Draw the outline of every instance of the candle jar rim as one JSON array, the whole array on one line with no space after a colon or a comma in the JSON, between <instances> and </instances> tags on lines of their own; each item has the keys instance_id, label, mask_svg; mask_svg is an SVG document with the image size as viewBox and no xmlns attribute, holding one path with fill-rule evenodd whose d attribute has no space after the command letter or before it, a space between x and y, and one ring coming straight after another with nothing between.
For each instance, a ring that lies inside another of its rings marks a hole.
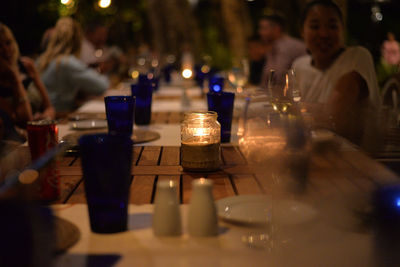
<instances>
[{"instance_id":1,"label":"candle jar rim","mask_svg":"<svg viewBox=\"0 0 400 267\"><path fill-rule=\"evenodd\" d=\"M192 112L188 112L184 113L184 119L197 119L199 115L205 116L203 117L205 118L212 118L216 119L218 115L217 112L213 111L190 111Z\"/></svg>"}]
</instances>

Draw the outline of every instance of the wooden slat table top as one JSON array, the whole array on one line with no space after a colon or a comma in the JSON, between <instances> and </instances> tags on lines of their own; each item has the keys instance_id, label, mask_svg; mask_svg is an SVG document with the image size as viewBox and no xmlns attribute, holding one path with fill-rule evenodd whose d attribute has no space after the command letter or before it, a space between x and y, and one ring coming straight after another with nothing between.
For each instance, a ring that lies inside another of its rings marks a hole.
<instances>
[{"instance_id":1,"label":"wooden slat table top","mask_svg":"<svg viewBox=\"0 0 400 267\"><path fill-rule=\"evenodd\" d=\"M255 166L248 164L237 146L223 145L221 156L223 163L219 171L208 173L196 173L184 172L180 165L180 148L171 146L148 146L144 147L136 146L134 148L130 202L134 204L148 204L153 203L157 182L163 180L174 180L178 185L178 192L180 201L185 204L190 201L191 191L191 183L194 179L203 177L214 181L213 193L216 200L234 195L255 194L266 194L271 193L271 181L275 178L272 169L263 173L257 172ZM335 196L356 193L368 193L381 184L399 182L398 176L381 164L358 151L338 151L330 153L311 155L306 192L307 197L315 198ZM60 203L85 203L84 185L79 157L63 157L60 162L61 194Z\"/></svg>"}]
</instances>

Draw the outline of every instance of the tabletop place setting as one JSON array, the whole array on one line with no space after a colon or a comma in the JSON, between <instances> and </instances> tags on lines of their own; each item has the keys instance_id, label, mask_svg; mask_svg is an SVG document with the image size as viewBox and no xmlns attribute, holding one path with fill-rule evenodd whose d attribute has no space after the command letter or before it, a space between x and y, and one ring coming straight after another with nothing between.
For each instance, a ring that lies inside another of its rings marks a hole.
<instances>
[{"instance_id":1,"label":"tabletop place setting","mask_svg":"<svg viewBox=\"0 0 400 267\"><path fill-rule=\"evenodd\" d=\"M285 20L278 14L270 14L268 5L279 7L276 1L264 1L264 9L260 8L262 1L130 1L94 1L95 12L120 23L110 29L111 22L100 27L113 38L127 43L123 47L109 46L105 39L97 38L97 45L87 46L94 31L89 22L94 16L74 14L87 6L77 0L64 0L46 8L46 4L40 5L42 12L56 10L62 21L45 32L42 42L44 52L33 63L21 56L13 34L4 39L5 25L0 21L0 66L15 57L2 55L8 49L16 54L17 63L0 70L0 266L53 267L122 267L135 266L158 267L290 266L365 267L400 266L400 188L398 167L399 115L396 92L385 86L385 92L391 93L381 101L373 88L378 82L368 67L373 58L361 47L345 47L341 36L344 24L349 19L332 0L308 1L303 18L295 24L302 29L300 41L284 32ZM195 22L190 11L195 6L213 8L213 14L219 14L217 23L212 22L210 13ZM250 13L264 14L252 36L245 5ZM280 43L264 36L279 29L283 37ZM76 32L75 18L82 18L89 28ZM89 63L77 54L93 49ZM379 6L393 1L373 1L372 14ZM82 46L67 48L76 39L82 39ZM1 83L9 71L14 83ZM12 124L12 120L23 115L30 119ZM42 98L40 103L29 102L30 97ZM200 29L197 24L207 20L211 22ZM28 86L29 82L37 88L36 96ZM291 3L294 16L299 6ZM45 87L57 87L46 94ZM60 50L60 54L50 61L51 56ZM131 31L130 38L121 36ZM16 86L10 95L7 89ZM5 114L13 109L12 117ZM71 37L65 45L60 42ZM136 44L130 48L128 40Z\"/></svg>"},{"instance_id":2,"label":"tabletop place setting","mask_svg":"<svg viewBox=\"0 0 400 267\"><path fill-rule=\"evenodd\" d=\"M54 231L47 235L48 246L37 240L30 244L44 248L44 262L58 266L89 264L91 255L117 255L115 267L144 260L143 256L131 258L130 253L149 253L155 257L162 251L167 254L160 257L168 261L170 255L200 264L202 260L197 256L189 260L191 253L197 253L232 263L233 258L237 260L236 267L246 262L257 265L269 262L278 266L296 262L317 264L354 246L359 248L348 260L353 263L359 262L360 255L368 258L362 262L378 261L396 257L393 249L382 250L381 246L396 245L385 230L398 212L389 196L399 191L391 185L397 177L358 151L357 147L327 130L313 128L299 101L301 97L296 88L294 70L285 73L284 85L277 85L270 79L266 89L244 95L225 88L225 79L222 73L210 78L209 91L202 96L203 109L188 111L188 106L181 101L181 114L173 125L175 142L171 145L166 138L162 144L151 145L172 129L157 127L164 124L152 119L154 110L161 101L175 101L157 98L151 75L140 74L137 80L119 94L116 90L103 97L103 113L97 111L71 115L65 122L45 121L32 122L28 128L28 145L32 162L8 180L16 180L1 190L28 203L34 203L33 208L46 210L53 219L28 213L20 204L15 208L38 222L32 231L45 232L39 222L47 219ZM377 191L371 181L381 184L382 171L384 170L388 189ZM370 201L349 204L355 196L371 197ZM372 257L366 248L372 244L379 245ZM355 175L357 183L350 186L349 174ZM169 93L161 81L159 92ZM329 252L325 250L332 246L344 247ZM288 260L284 255L296 253L296 257ZM336 235L343 235L341 241L335 239ZM353 157L358 158L358 165L354 165ZM59 137L59 126L65 135ZM374 199L369 192L377 192ZM350 223L341 229L347 219ZM386 215L391 219L382 221ZM46 143L40 136L46 136Z\"/></svg>"}]
</instances>

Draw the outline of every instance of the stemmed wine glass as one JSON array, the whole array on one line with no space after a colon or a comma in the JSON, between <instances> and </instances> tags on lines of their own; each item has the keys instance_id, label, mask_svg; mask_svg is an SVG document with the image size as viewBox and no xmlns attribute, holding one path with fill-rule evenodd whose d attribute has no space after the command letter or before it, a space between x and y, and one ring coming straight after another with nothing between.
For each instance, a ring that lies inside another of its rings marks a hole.
<instances>
[{"instance_id":1,"label":"stemmed wine glass","mask_svg":"<svg viewBox=\"0 0 400 267\"><path fill-rule=\"evenodd\" d=\"M228 80L230 83L234 88L236 93L243 93L244 91L244 87L247 83L249 74L249 64L247 59L243 59L236 63L234 64L232 68L228 73Z\"/></svg>"},{"instance_id":2,"label":"stemmed wine glass","mask_svg":"<svg viewBox=\"0 0 400 267\"><path fill-rule=\"evenodd\" d=\"M260 211L265 213L265 225L261 230L250 232L242 237L242 241L252 247L263 248L271 251L279 248L283 241L281 236L279 236L279 227L282 216L282 207L288 204L287 200L291 199L295 193L300 192L304 187L305 180L301 168L308 164L306 148L307 138L301 123L301 118L293 114L289 115L278 110L271 104L269 95L264 93L247 97L243 113L239 120L238 136L239 140L239 147L244 156L254 172L258 180L265 190L270 202L268 211Z\"/></svg>"},{"instance_id":3,"label":"stemmed wine glass","mask_svg":"<svg viewBox=\"0 0 400 267\"><path fill-rule=\"evenodd\" d=\"M290 69L282 73L271 69L269 73L267 85L267 91L270 96L270 99L273 109L281 113L288 113L295 109L301 99L301 93L297 81L294 69Z\"/></svg>"}]
</instances>

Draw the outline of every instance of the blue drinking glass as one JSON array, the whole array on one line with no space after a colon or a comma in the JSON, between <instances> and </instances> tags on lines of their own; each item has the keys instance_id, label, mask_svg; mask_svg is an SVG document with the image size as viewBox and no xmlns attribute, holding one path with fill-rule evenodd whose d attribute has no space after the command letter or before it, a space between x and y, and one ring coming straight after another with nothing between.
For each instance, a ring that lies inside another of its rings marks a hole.
<instances>
[{"instance_id":1,"label":"blue drinking glass","mask_svg":"<svg viewBox=\"0 0 400 267\"><path fill-rule=\"evenodd\" d=\"M231 129L233 113L234 103L235 94L230 92L208 92L207 95L208 110L217 112L218 116L217 119L221 126L221 142L230 142L231 134Z\"/></svg>"},{"instance_id":2,"label":"blue drinking glass","mask_svg":"<svg viewBox=\"0 0 400 267\"><path fill-rule=\"evenodd\" d=\"M210 77L209 82L209 92L214 92L219 93L217 92L222 92L224 88L224 77L223 77L219 75L214 75Z\"/></svg>"},{"instance_id":3,"label":"blue drinking glass","mask_svg":"<svg viewBox=\"0 0 400 267\"><path fill-rule=\"evenodd\" d=\"M136 96L135 119L135 123L138 125L146 125L150 124L151 119L151 115L152 95L154 86L152 80L147 77L147 75L139 75L139 79L137 84L131 84L131 90L132 96Z\"/></svg>"},{"instance_id":4,"label":"blue drinking glass","mask_svg":"<svg viewBox=\"0 0 400 267\"><path fill-rule=\"evenodd\" d=\"M114 134L125 134L131 136L133 131L133 127L135 107L135 97L129 96L108 96L104 98L109 133Z\"/></svg>"},{"instance_id":5,"label":"blue drinking glass","mask_svg":"<svg viewBox=\"0 0 400 267\"><path fill-rule=\"evenodd\" d=\"M194 76L197 85L201 88L203 88L204 84L204 81L206 77L206 72L205 74L202 70L202 65L197 64L194 68L195 72L195 78Z\"/></svg>"},{"instance_id":6,"label":"blue drinking glass","mask_svg":"<svg viewBox=\"0 0 400 267\"><path fill-rule=\"evenodd\" d=\"M171 81L171 74L174 69L174 68L173 64L167 64L162 70L162 71L164 78L165 81L168 85Z\"/></svg>"},{"instance_id":7,"label":"blue drinking glass","mask_svg":"<svg viewBox=\"0 0 400 267\"><path fill-rule=\"evenodd\" d=\"M126 135L96 134L84 135L78 140L80 148L83 176L88 207L91 230L97 233L113 233L125 231L127 229L129 197L131 180L132 157L133 143L130 137Z\"/></svg>"}]
</instances>

